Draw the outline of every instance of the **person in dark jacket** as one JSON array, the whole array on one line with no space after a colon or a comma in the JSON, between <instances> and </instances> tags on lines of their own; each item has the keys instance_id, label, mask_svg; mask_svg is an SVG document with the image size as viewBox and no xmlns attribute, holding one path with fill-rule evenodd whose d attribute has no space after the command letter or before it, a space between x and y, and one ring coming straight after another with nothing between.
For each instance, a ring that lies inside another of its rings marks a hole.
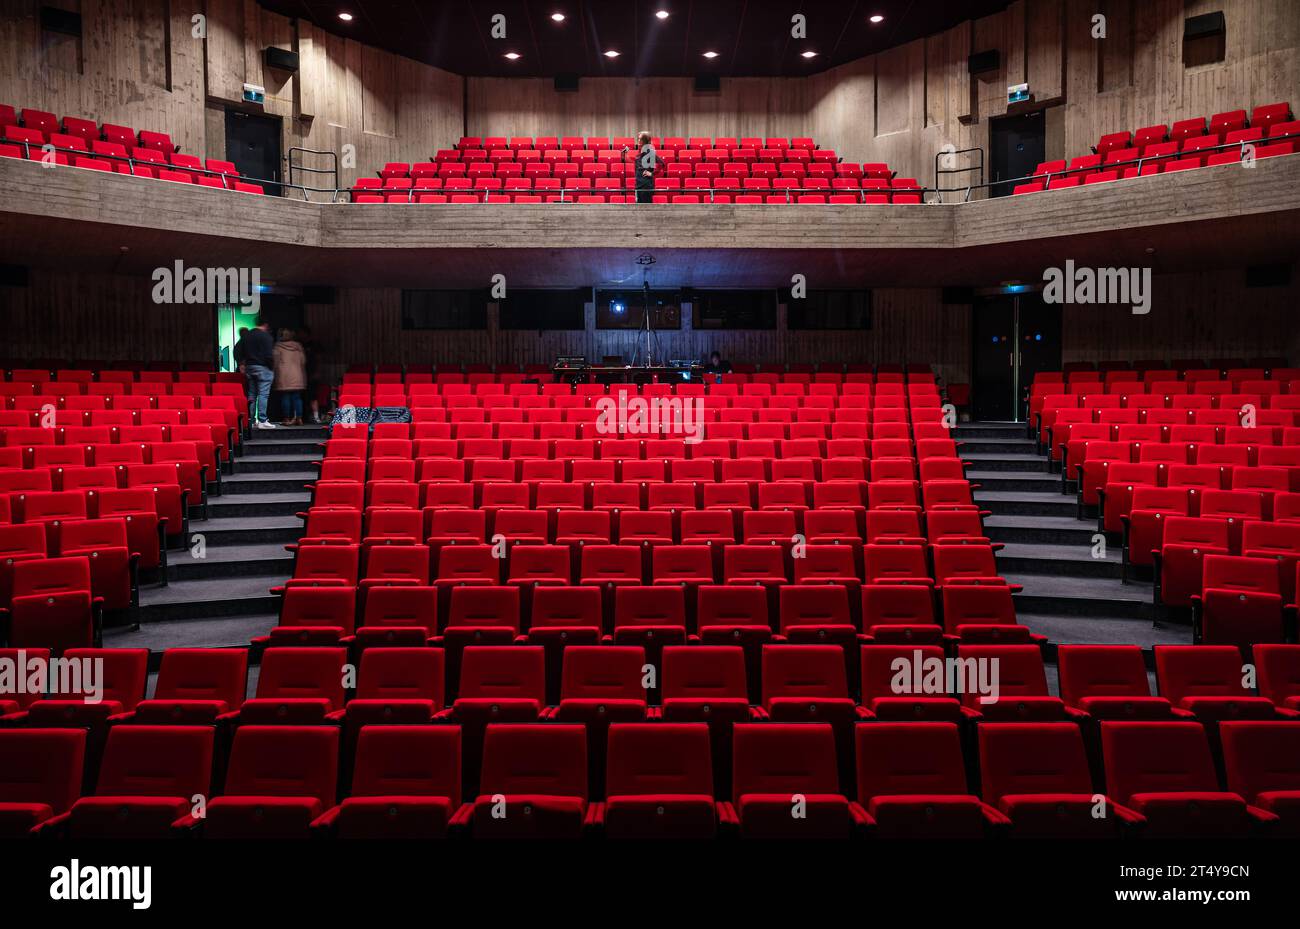
<instances>
[{"instance_id":1,"label":"person in dark jacket","mask_svg":"<svg viewBox=\"0 0 1300 929\"><path fill-rule=\"evenodd\" d=\"M247 331L236 347L236 355L241 359L240 370L245 376L246 394L249 405L249 416L251 428L272 429L277 428L267 420L267 409L270 391L273 382L274 342L270 332L270 323L260 319L256 327Z\"/></svg>"}]
</instances>

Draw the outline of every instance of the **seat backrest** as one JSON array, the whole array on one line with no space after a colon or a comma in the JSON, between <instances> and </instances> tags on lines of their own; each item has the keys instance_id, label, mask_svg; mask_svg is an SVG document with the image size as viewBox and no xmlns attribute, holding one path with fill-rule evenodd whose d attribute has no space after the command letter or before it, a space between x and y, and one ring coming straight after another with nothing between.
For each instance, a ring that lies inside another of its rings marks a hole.
<instances>
[{"instance_id":1,"label":"seat backrest","mask_svg":"<svg viewBox=\"0 0 1300 929\"><path fill-rule=\"evenodd\" d=\"M646 691L642 684L645 661L644 650L638 646L570 646L564 650L561 684L561 700L582 699L607 699L646 700Z\"/></svg>"},{"instance_id":2,"label":"seat backrest","mask_svg":"<svg viewBox=\"0 0 1300 929\"><path fill-rule=\"evenodd\" d=\"M415 647L383 647L366 649L362 654L358 672L356 695L357 699L383 699L392 700L409 699L432 700L436 709L441 709L444 686L445 653L442 649Z\"/></svg>"},{"instance_id":3,"label":"seat backrest","mask_svg":"<svg viewBox=\"0 0 1300 929\"><path fill-rule=\"evenodd\" d=\"M496 724L488 726L484 737L483 762L479 790L485 794L517 794L577 797L585 800L587 795L587 759L586 728L581 725Z\"/></svg>"},{"instance_id":4,"label":"seat backrest","mask_svg":"<svg viewBox=\"0 0 1300 929\"><path fill-rule=\"evenodd\" d=\"M1146 793L1219 791L1219 786L1204 729L1199 722L1159 722L1102 721L1100 725L1107 793L1115 802L1128 803L1133 794Z\"/></svg>"},{"instance_id":5,"label":"seat backrest","mask_svg":"<svg viewBox=\"0 0 1300 929\"><path fill-rule=\"evenodd\" d=\"M1251 696L1250 690L1243 686L1243 665L1241 655L1235 645L1202 645L1193 646L1163 645L1155 647L1156 676L1160 693L1176 705L1186 697L1207 696L1222 697Z\"/></svg>"},{"instance_id":6,"label":"seat backrest","mask_svg":"<svg viewBox=\"0 0 1300 929\"><path fill-rule=\"evenodd\" d=\"M1268 791L1300 792L1300 728L1288 721L1250 721L1230 720L1219 724L1228 789L1243 796L1249 804L1256 802L1258 794Z\"/></svg>"},{"instance_id":7,"label":"seat backrest","mask_svg":"<svg viewBox=\"0 0 1300 929\"><path fill-rule=\"evenodd\" d=\"M668 646L663 650L662 693L664 700L679 698L718 698L745 699L747 692L744 649L734 646Z\"/></svg>"},{"instance_id":8,"label":"seat backrest","mask_svg":"<svg viewBox=\"0 0 1300 929\"><path fill-rule=\"evenodd\" d=\"M488 646L467 646L462 653L459 689L459 697L536 700L540 706L545 703L545 650L539 646L519 646L508 648Z\"/></svg>"},{"instance_id":9,"label":"seat backrest","mask_svg":"<svg viewBox=\"0 0 1300 929\"><path fill-rule=\"evenodd\" d=\"M995 805L1006 795L1043 794L1093 794L1093 789L1081 729L1074 722L1050 722L1024 723L1004 722L978 727L982 794L984 801Z\"/></svg>"},{"instance_id":10,"label":"seat backrest","mask_svg":"<svg viewBox=\"0 0 1300 929\"><path fill-rule=\"evenodd\" d=\"M968 792L957 725L949 722L877 722L867 726L859 726L854 729L858 771L858 797L862 802L875 797L898 795L963 795Z\"/></svg>"},{"instance_id":11,"label":"seat backrest","mask_svg":"<svg viewBox=\"0 0 1300 929\"><path fill-rule=\"evenodd\" d=\"M238 727L234 736L224 791L227 796L313 797L326 807L332 805L336 799L339 740L340 730L330 726L270 726L251 725ZM270 649L268 654L285 649Z\"/></svg>"},{"instance_id":12,"label":"seat backrest","mask_svg":"<svg viewBox=\"0 0 1300 929\"><path fill-rule=\"evenodd\" d=\"M606 792L608 796L643 796L647 795L712 796L713 788L709 727L702 723L656 723L613 723L608 730L608 762Z\"/></svg>"},{"instance_id":13,"label":"seat backrest","mask_svg":"<svg viewBox=\"0 0 1300 929\"><path fill-rule=\"evenodd\" d=\"M48 805L54 815L66 812L81 794L87 732L82 729L63 729L0 729L0 803L40 803Z\"/></svg>"},{"instance_id":14,"label":"seat backrest","mask_svg":"<svg viewBox=\"0 0 1300 929\"><path fill-rule=\"evenodd\" d=\"M155 687L154 699L197 700L223 700L229 710L235 710L243 703L247 690L248 651L243 649L185 648L167 648L163 654Z\"/></svg>"},{"instance_id":15,"label":"seat backrest","mask_svg":"<svg viewBox=\"0 0 1300 929\"><path fill-rule=\"evenodd\" d=\"M267 649L263 655L256 693L258 698L326 698L332 710L341 709L344 697L343 666L347 657L347 649L328 647L278 647Z\"/></svg>"},{"instance_id":16,"label":"seat backrest","mask_svg":"<svg viewBox=\"0 0 1300 929\"><path fill-rule=\"evenodd\" d=\"M518 586L488 586L468 585L455 587L451 591L449 610L446 625L450 627L508 627L517 632L520 626L520 592Z\"/></svg>"},{"instance_id":17,"label":"seat backrest","mask_svg":"<svg viewBox=\"0 0 1300 929\"><path fill-rule=\"evenodd\" d=\"M126 725L110 727L95 791L98 796L140 796L178 798L189 802L192 797L209 795L213 758L214 730L208 726Z\"/></svg>"},{"instance_id":18,"label":"seat backrest","mask_svg":"<svg viewBox=\"0 0 1300 929\"><path fill-rule=\"evenodd\" d=\"M460 728L453 726L403 726L364 726L358 735L350 794L355 797L379 796L447 797L454 809L461 803L461 747ZM367 651L384 651L388 649L373 649Z\"/></svg>"},{"instance_id":19,"label":"seat backrest","mask_svg":"<svg viewBox=\"0 0 1300 929\"><path fill-rule=\"evenodd\" d=\"M1141 648L1137 645L1060 645L1058 649L1059 690L1061 698L1067 705L1077 706L1080 700L1089 697L1150 697L1150 688Z\"/></svg>"},{"instance_id":20,"label":"seat backrest","mask_svg":"<svg viewBox=\"0 0 1300 929\"><path fill-rule=\"evenodd\" d=\"M846 673L843 650L835 645L764 645L762 651L762 696L764 705L769 706L773 698L837 699L848 697Z\"/></svg>"},{"instance_id":21,"label":"seat backrest","mask_svg":"<svg viewBox=\"0 0 1300 929\"><path fill-rule=\"evenodd\" d=\"M837 769L835 736L830 724L743 723L735 726L733 732L733 801L749 794L789 795L815 793L836 794L840 792Z\"/></svg>"}]
</instances>

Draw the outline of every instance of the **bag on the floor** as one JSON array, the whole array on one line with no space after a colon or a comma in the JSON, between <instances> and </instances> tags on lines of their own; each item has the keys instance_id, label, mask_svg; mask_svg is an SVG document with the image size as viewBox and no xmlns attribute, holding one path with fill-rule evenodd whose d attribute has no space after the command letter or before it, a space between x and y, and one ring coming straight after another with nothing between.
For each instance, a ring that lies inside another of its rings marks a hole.
<instances>
[{"instance_id":1,"label":"bag on the floor","mask_svg":"<svg viewBox=\"0 0 1300 929\"><path fill-rule=\"evenodd\" d=\"M410 409L403 407L361 407L346 405L335 410L330 426L340 425L349 428L365 428L368 434L373 431L373 426L378 423L411 423Z\"/></svg>"}]
</instances>

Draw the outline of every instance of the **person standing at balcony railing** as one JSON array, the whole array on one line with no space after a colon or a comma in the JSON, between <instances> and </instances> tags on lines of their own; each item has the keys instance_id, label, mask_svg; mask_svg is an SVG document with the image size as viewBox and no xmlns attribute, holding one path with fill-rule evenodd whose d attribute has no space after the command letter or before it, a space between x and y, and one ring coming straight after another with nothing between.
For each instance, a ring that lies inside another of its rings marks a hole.
<instances>
[{"instance_id":1,"label":"person standing at balcony railing","mask_svg":"<svg viewBox=\"0 0 1300 929\"><path fill-rule=\"evenodd\" d=\"M641 130L637 137L639 149L635 162L635 182L637 203L652 203L655 175L659 164L659 160L649 132ZM629 150L625 145L621 151L625 158Z\"/></svg>"}]
</instances>

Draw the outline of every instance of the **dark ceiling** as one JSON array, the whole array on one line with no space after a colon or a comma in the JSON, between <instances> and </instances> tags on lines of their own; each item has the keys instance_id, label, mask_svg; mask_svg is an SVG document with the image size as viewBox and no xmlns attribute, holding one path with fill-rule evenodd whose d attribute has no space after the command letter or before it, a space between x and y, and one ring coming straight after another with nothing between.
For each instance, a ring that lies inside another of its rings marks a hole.
<instances>
[{"instance_id":1,"label":"dark ceiling","mask_svg":"<svg viewBox=\"0 0 1300 929\"><path fill-rule=\"evenodd\" d=\"M287 16L304 18L329 31L464 75L545 77L568 73L589 76L798 76L817 72L1007 8L1008 0L659 0L259 0L264 7ZM806 17L806 38L792 38L792 17L799 12ZM492 16L504 14L506 38L493 38ZM340 11L353 14L351 23L339 19ZM620 52L615 59L603 54L611 49ZM664 20L655 15L661 9L670 13ZM552 21L556 12L566 16L562 22ZM816 51L816 57L803 58L804 51ZM718 54L710 60L702 56L710 50ZM885 17L878 23L869 22L876 15Z\"/></svg>"}]
</instances>

